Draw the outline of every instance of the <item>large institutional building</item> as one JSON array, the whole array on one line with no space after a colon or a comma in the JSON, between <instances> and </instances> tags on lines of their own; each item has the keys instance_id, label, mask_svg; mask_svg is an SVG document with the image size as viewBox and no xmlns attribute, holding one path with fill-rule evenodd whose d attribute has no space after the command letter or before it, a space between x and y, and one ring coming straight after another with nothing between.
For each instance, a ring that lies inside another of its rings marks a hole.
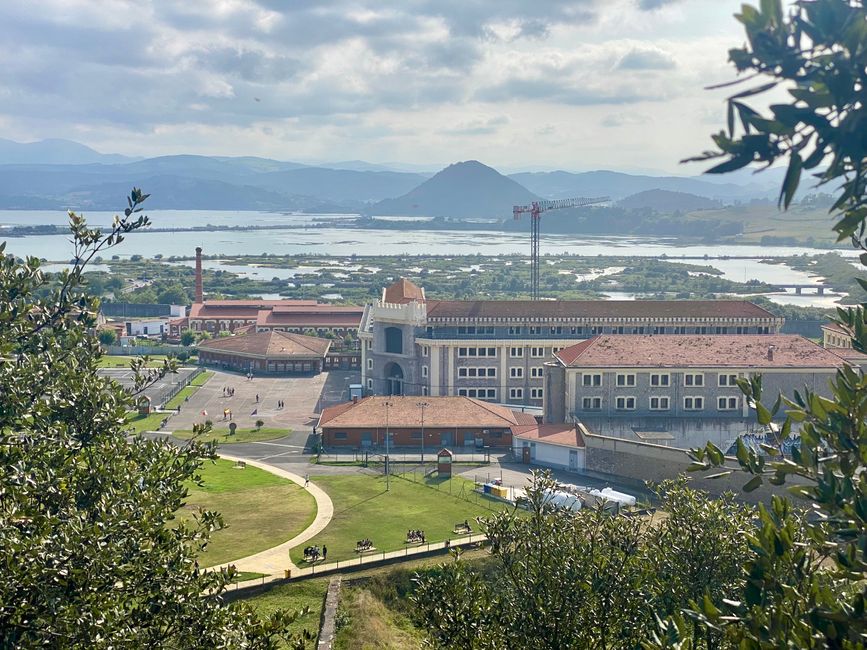
<instances>
[{"instance_id":1,"label":"large institutional building","mask_svg":"<svg viewBox=\"0 0 867 650\"><path fill-rule=\"evenodd\" d=\"M365 308L360 327L362 380L368 394L385 395L463 396L501 403L542 405L544 397L544 364L558 351L598 335L736 335L768 336L778 334L784 320L747 301L442 301L426 299L424 290L404 278L382 290L381 299Z\"/></svg>"}]
</instances>

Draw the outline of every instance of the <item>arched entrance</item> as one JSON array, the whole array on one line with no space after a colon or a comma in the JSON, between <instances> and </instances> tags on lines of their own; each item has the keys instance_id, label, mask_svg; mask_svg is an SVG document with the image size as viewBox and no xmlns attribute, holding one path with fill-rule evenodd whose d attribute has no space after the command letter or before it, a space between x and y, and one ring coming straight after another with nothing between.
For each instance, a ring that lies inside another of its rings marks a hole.
<instances>
[{"instance_id":1,"label":"arched entrance","mask_svg":"<svg viewBox=\"0 0 867 650\"><path fill-rule=\"evenodd\" d=\"M394 362L385 365L385 379L386 385L385 387L387 395L395 395L399 396L404 394L404 389L403 385L404 379L404 374L400 365Z\"/></svg>"}]
</instances>

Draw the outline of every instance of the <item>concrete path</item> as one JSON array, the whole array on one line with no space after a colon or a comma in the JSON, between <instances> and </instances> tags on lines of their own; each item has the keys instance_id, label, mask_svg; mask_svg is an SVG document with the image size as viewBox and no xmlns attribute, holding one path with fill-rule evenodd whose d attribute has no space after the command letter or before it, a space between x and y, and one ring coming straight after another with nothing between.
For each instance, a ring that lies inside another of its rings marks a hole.
<instances>
[{"instance_id":1,"label":"concrete path","mask_svg":"<svg viewBox=\"0 0 867 650\"><path fill-rule=\"evenodd\" d=\"M325 491L311 482L306 489L316 500L317 511L314 520L306 529L291 539L279 545L250 556L224 564L219 567L234 565L238 571L246 571L260 573L270 576L283 576L284 570L289 569L294 576L298 570L289 557L289 550L312 538L323 530L332 519L334 512L333 503ZM219 453L220 457L234 462L243 461L252 466L290 480L304 488L304 477L265 463Z\"/></svg>"},{"instance_id":2,"label":"concrete path","mask_svg":"<svg viewBox=\"0 0 867 650\"><path fill-rule=\"evenodd\" d=\"M325 604L317 644L318 650L332 650L333 644L336 629L336 619L339 602L341 581L340 575L330 580L326 596Z\"/></svg>"}]
</instances>

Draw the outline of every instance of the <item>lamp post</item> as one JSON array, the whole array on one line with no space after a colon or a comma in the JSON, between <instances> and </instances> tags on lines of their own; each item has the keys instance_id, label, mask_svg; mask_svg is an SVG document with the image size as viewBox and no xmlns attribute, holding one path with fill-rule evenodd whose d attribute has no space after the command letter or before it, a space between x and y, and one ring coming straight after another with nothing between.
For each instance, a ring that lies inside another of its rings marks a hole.
<instances>
[{"instance_id":1,"label":"lamp post","mask_svg":"<svg viewBox=\"0 0 867 650\"><path fill-rule=\"evenodd\" d=\"M386 422L386 454L385 461L386 483L386 490L390 491L390 478L389 480L390 468L389 439L390 438L389 427L389 407L393 405L392 401L387 400L384 402Z\"/></svg>"},{"instance_id":2,"label":"lamp post","mask_svg":"<svg viewBox=\"0 0 867 650\"><path fill-rule=\"evenodd\" d=\"M424 473L424 447L425 443L424 430L424 409L429 406L429 403L423 401L416 404L421 410L421 437L422 441L421 458L422 469Z\"/></svg>"}]
</instances>

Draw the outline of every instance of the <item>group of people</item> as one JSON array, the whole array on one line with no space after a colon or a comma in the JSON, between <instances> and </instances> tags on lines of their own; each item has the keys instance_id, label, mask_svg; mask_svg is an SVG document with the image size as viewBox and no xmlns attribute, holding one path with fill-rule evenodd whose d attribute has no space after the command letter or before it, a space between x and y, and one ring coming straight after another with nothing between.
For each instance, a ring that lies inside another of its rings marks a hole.
<instances>
[{"instance_id":1,"label":"group of people","mask_svg":"<svg viewBox=\"0 0 867 650\"><path fill-rule=\"evenodd\" d=\"M461 523L460 522L455 525L454 530L459 531L463 531L469 534L472 530L467 519L463 521L465 522Z\"/></svg>"},{"instance_id":2,"label":"group of people","mask_svg":"<svg viewBox=\"0 0 867 650\"><path fill-rule=\"evenodd\" d=\"M277 403L278 410L283 408L285 403L284 402L283 400L278 400Z\"/></svg>"},{"instance_id":3,"label":"group of people","mask_svg":"<svg viewBox=\"0 0 867 650\"><path fill-rule=\"evenodd\" d=\"M361 552L372 549L374 544L372 542L368 537L356 542L356 551Z\"/></svg>"},{"instance_id":4,"label":"group of people","mask_svg":"<svg viewBox=\"0 0 867 650\"><path fill-rule=\"evenodd\" d=\"M425 534L423 530L416 530L410 529L407 533L406 539L408 543L419 543L423 544L427 542L426 541Z\"/></svg>"},{"instance_id":5,"label":"group of people","mask_svg":"<svg viewBox=\"0 0 867 650\"><path fill-rule=\"evenodd\" d=\"M323 545L321 549L317 546L312 546L304 547L304 560L310 562L317 562L320 558L324 561L327 560L327 546Z\"/></svg>"},{"instance_id":6,"label":"group of people","mask_svg":"<svg viewBox=\"0 0 867 650\"><path fill-rule=\"evenodd\" d=\"M223 390L223 396L226 397L231 397L233 396L235 391L233 387L225 387L224 385Z\"/></svg>"}]
</instances>

